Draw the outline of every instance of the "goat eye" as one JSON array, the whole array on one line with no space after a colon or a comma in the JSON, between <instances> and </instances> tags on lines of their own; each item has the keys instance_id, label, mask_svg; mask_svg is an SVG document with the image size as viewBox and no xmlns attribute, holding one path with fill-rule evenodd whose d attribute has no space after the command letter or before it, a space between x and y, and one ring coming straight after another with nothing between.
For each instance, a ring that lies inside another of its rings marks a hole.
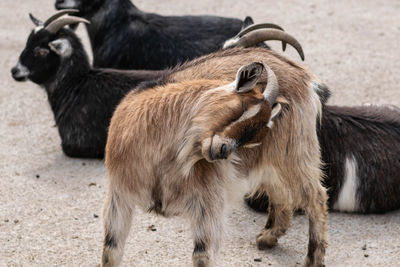
<instances>
[{"instance_id":1,"label":"goat eye","mask_svg":"<svg viewBox=\"0 0 400 267\"><path fill-rule=\"evenodd\" d=\"M45 57L49 54L49 50L44 48L36 47L34 50L34 56L37 57Z\"/></svg>"}]
</instances>

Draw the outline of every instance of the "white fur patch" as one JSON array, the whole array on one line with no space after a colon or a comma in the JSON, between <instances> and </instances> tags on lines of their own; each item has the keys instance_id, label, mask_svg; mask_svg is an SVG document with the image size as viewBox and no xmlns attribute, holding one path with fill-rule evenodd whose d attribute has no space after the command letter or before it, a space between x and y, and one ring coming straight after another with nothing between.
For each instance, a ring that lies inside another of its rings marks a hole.
<instances>
[{"instance_id":1,"label":"white fur patch","mask_svg":"<svg viewBox=\"0 0 400 267\"><path fill-rule=\"evenodd\" d=\"M44 28L44 26L42 25L40 25L34 28L34 32L35 34Z\"/></svg>"},{"instance_id":2,"label":"white fur patch","mask_svg":"<svg viewBox=\"0 0 400 267\"><path fill-rule=\"evenodd\" d=\"M353 155L346 158L345 165L345 169L344 182L343 184L337 200L333 207L335 210L348 212L352 212L357 211L358 205L356 195L358 179L357 174L357 163Z\"/></svg>"},{"instance_id":3,"label":"white fur patch","mask_svg":"<svg viewBox=\"0 0 400 267\"><path fill-rule=\"evenodd\" d=\"M235 37L230 39L229 39L226 41L225 42L223 45L223 49L226 49L234 46L240 38Z\"/></svg>"},{"instance_id":4,"label":"white fur patch","mask_svg":"<svg viewBox=\"0 0 400 267\"><path fill-rule=\"evenodd\" d=\"M18 70L18 71L14 76L17 78L26 78L28 77L30 73L29 69L18 61L17 65L15 66Z\"/></svg>"}]
</instances>

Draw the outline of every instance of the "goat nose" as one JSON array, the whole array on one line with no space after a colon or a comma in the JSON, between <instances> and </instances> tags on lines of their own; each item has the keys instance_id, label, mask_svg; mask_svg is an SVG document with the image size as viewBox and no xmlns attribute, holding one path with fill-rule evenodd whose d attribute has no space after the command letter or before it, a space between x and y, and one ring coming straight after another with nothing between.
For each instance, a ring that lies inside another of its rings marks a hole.
<instances>
[{"instance_id":1,"label":"goat nose","mask_svg":"<svg viewBox=\"0 0 400 267\"><path fill-rule=\"evenodd\" d=\"M19 71L17 67L13 67L11 70L12 77L13 76L15 76Z\"/></svg>"}]
</instances>

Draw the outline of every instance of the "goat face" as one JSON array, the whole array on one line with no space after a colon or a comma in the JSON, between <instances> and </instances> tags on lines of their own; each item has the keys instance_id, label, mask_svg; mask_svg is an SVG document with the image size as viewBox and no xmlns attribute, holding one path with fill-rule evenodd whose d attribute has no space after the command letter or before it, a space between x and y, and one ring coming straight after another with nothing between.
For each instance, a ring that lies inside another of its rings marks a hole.
<instances>
[{"instance_id":1,"label":"goat face","mask_svg":"<svg viewBox=\"0 0 400 267\"><path fill-rule=\"evenodd\" d=\"M275 99L271 99L268 95L277 94L278 86L275 76L269 68L260 63L254 63L241 67L238 72L234 82L220 88L222 89L234 92L236 97L229 107L236 107L228 111L229 115L226 117L213 114L209 121L213 120L215 122L206 126L201 143L201 149L203 157L210 162L219 159L225 159L238 148L244 146L251 147L259 145L261 141L265 136L268 130L272 125L272 121L280 110L280 105L273 103ZM264 67L268 73L268 84L266 88L264 83L260 81Z\"/></svg>"},{"instance_id":2,"label":"goat face","mask_svg":"<svg viewBox=\"0 0 400 267\"><path fill-rule=\"evenodd\" d=\"M54 34L50 34L47 30L42 29L37 32L33 31L32 32L29 37L25 47L20 56L17 64L12 68L11 72L14 79L18 81L22 81L29 79L38 84L42 84L50 77L55 74L61 61L58 52L61 45L56 45L56 42Z\"/></svg>"},{"instance_id":3,"label":"goat face","mask_svg":"<svg viewBox=\"0 0 400 267\"><path fill-rule=\"evenodd\" d=\"M80 16L84 16L88 14L96 11L105 1L106 0L56 0L55 3L55 7L57 10L66 9L78 9L79 11L78 15Z\"/></svg>"},{"instance_id":4,"label":"goat face","mask_svg":"<svg viewBox=\"0 0 400 267\"><path fill-rule=\"evenodd\" d=\"M76 52L81 62L84 62L86 55L79 40L73 32L63 28L65 25L87 21L81 18L69 16L61 17L66 13L64 12L57 13L44 22L40 21L31 14L30 15L31 20L36 26L29 36L25 47L20 56L17 64L11 70L12 75L15 80L20 81L28 79L38 84L42 84L55 76L61 65L64 59L71 57L74 51L73 47L81 52ZM71 11L67 11L69 14Z\"/></svg>"}]
</instances>

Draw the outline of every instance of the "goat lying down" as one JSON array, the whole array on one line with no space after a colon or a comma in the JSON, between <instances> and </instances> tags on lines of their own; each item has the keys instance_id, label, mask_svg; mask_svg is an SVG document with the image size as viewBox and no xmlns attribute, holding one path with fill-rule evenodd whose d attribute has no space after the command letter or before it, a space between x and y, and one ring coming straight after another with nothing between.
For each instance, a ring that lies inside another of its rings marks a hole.
<instances>
[{"instance_id":1,"label":"goat lying down","mask_svg":"<svg viewBox=\"0 0 400 267\"><path fill-rule=\"evenodd\" d=\"M348 212L371 213L383 213L400 208L400 109L392 106L363 106L343 107L327 105L323 107L323 113L318 133L325 176L323 183L328 190L329 199L328 205L331 210ZM268 197L261 193L256 193L246 199L249 206L254 209L261 212L267 211L268 203Z\"/></svg>"},{"instance_id":2,"label":"goat lying down","mask_svg":"<svg viewBox=\"0 0 400 267\"><path fill-rule=\"evenodd\" d=\"M271 51L262 48L244 49L234 48L197 59L177 68L156 83L146 85L148 89L129 93L117 108L111 120L106 147L106 165L109 177L109 186L103 212L105 232L102 261L103 266L116 266L120 263L126 238L131 227L131 220L136 206L168 217L178 215L188 218L191 224L194 242L193 266L211 266L221 240L225 210L231 196L237 193L232 187L246 180L255 188L261 186L270 197L269 216L265 227L257 237L257 245L260 250L274 246L288 228L294 209L303 208L309 217L309 244L304 266L323 266L326 245L327 201L326 192L320 181L322 173L316 126L321 109L321 103L316 91L319 86L319 80L303 67ZM265 66L268 76L262 75Z\"/></svg>"},{"instance_id":3,"label":"goat lying down","mask_svg":"<svg viewBox=\"0 0 400 267\"><path fill-rule=\"evenodd\" d=\"M108 69L96 69L91 67L86 53L81 42L74 32L63 27L71 23L88 22L81 18L69 16L61 17L66 13L63 11L52 16L43 23L31 16L40 26L36 27L31 33L15 67L11 71L13 78L18 81L24 81L28 79L45 88L61 139L62 150L68 156L86 158L103 158L108 126L115 107L126 94L141 82L159 77L162 73L158 71L124 71Z\"/></svg>"},{"instance_id":4,"label":"goat lying down","mask_svg":"<svg viewBox=\"0 0 400 267\"><path fill-rule=\"evenodd\" d=\"M175 66L180 63L214 52L222 48L224 42L235 35L243 28L254 22L249 16L244 20L214 16L164 16L142 11L129 0L57 0L54 5L58 9L76 9L80 11L76 14L92 22L86 26L93 53L93 66L122 69L138 69L159 70ZM282 29L278 26L271 24L274 29Z\"/></svg>"}]
</instances>

